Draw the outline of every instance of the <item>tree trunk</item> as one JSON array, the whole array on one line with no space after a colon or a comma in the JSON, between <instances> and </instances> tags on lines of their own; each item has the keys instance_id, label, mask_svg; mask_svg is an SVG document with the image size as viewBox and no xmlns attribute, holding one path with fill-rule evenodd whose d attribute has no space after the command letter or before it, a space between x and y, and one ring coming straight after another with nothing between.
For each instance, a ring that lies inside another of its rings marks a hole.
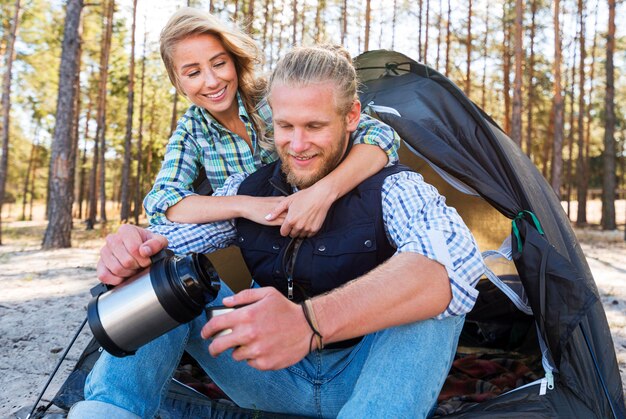
<instances>
[{"instance_id":1,"label":"tree trunk","mask_svg":"<svg viewBox=\"0 0 626 419\"><path fill-rule=\"evenodd\" d=\"M426 0L426 13L424 21L425 21L425 25L424 46L424 64L428 64L428 51L429 31L429 27L430 5L430 0Z\"/></svg>"},{"instance_id":2,"label":"tree trunk","mask_svg":"<svg viewBox=\"0 0 626 419\"><path fill-rule=\"evenodd\" d=\"M536 25L537 0L531 0L531 15L530 38L528 69L527 116L527 123L525 147L526 154L530 157L532 153L533 121L533 111L535 108L534 92L535 88L534 76L535 54L534 48L535 46L534 37L535 39ZM544 167L547 166L547 158L544 162Z\"/></svg>"},{"instance_id":3,"label":"tree trunk","mask_svg":"<svg viewBox=\"0 0 626 419\"><path fill-rule=\"evenodd\" d=\"M437 21L437 42L435 66L435 67L438 71L440 67L440 58L441 40L441 36L442 32L441 28L442 22L442 17L443 9L442 0L439 0L439 9Z\"/></svg>"},{"instance_id":4,"label":"tree trunk","mask_svg":"<svg viewBox=\"0 0 626 419\"><path fill-rule=\"evenodd\" d=\"M574 122L575 124L574 115L574 96L576 73L577 37L574 41L574 48L572 56L571 69L571 83L566 81L566 85L569 85L569 98L570 105L569 122L568 145L568 159L566 179L567 179L567 213L570 218L571 210L571 199L573 183L572 166L573 168L573 146L575 134Z\"/></svg>"},{"instance_id":5,"label":"tree trunk","mask_svg":"<svg viewBox=\"0 0 626 419\"><path fill-rule=\"evenodd\" d=\"M79 24L78 47L76 53L77 69L74 80L76 93L75 98L75 103L72 136L72 154L74 158L71 168L71 188L73 196L73 203L75 202L78 194L76 188L76 167L78 164L79 152L78 154L79 132L79 128L80 116L82 104L82 100L80 80L82 63L82 36L83 30L82 17ZM74 206L72 206L72 213L75 213Z\"/></svg>"},{"instance_id":6,"label":"tree trunk","mask_svg":"<svg viewBox=\"0 0 626 419\"><path fill-rule=\"evenodd\" d=\"M248 0L247 8L246 12L245 27L247 28L247 32L252 35L254 33L254 29L253 25L254 21L254 15L255 11L254 4L254 0Z\"/></svg>"},{"instance_id":7,"label":"tree trunk","mask_svg":"<svg viewBox=\"0 0 626 419\"><path fill-rule=\"evenodd\" d=\"M450 0L448 0L448 5L446 27L446 42L445 75L447 77L449 77L450 65L450 55L451 33L450 27L451 13L451 4Z\"/></svg>"},{"instance_id":8,"label":"tree trunk","mask_svg":"<svg viewBox=\"0 0 626 419\"><path fill-rule=\"evenodd\" d=\"M268 24L269 25L271 24L270 19L269 6L270 8L270 1L268 0L264 0L263 6L264 12L264 19L262 35L262 48L264 52L267 51Z\"/></svg>"},{"instance_id":9,"label":"tree trunk","mask_svg":"<svg viewBox=\"0 0 626 419\"><path fill-rule=\"evenodd\" d=\"M0 136L2 144L0 159L0 245L2 245L2 221L1 217L3 204L5 199L6 181L8 174L9 142L9 134L10 120L12 67L15 56L15 50L14 48L19 24L21 8L20 4L20 0L16 0L15 2L13 19L9 30L7 43L5 53L5 71L2 83L2 95L0 100L2 108L2 120L0 126L1 133Z\"/></svg>"},{"instance_id":10,"label":"tree trunk","mask_svg":"<svg viewBox=\"0 0 626 419\"><path fill-rule=\"evenodd\" d=\"M397 13L397 0L394 0L393 3L392 24L392 38L391 49L395 51L395 37L396 33Z\"/></svg>"},{"instance_id":11,"label":"tree trunk","mask_svg":"<svg viewBox=\"0 0 626 419\"><path fill-rule=\"evenodd\" d=\"M615 131L615 123L616 123L614 98L615 94L614 79L614 68L613 57L615 49L615 12L616 4L615 0L608 0L609 16L607 37L606 80L605 111L605 125L603 159L604 164L603 181L602 208L602 218L601 222L603 230L616 230L615 200L616 174L615 170L616 166Z\"/></svg>"},{"instance_id":12,"label":"tree trunk","mask_svg":"<svg viewBox=\"0 0 626 419\"><path fill-rule=\"evenodd\" d=\"M483 67L482 72L481 95L481 108L486 111L486 95L487 85L486 87L487 66L489 50L488 48L489 22L489 12L488 7L485 11L486 15L485 22L485 32L483 40Z\"/></svg>"},{"instance_id":13,"label":"tree trunk","mask_svg":"<svg viewBox=\"0 0 626 419\"><path fill-rule=\"evenodd\" d=\"M269 16L272 16L275 9L275 0L271 1L272 10L272 14L268 14L268 21L272 20L270 22L269 45L269 56L268 67L273 68L274 53L275 39L274 32L275 34L275 24L274 19L269 19Z\"/></svg>"},{"instance_id":14,"label":"tree trunk","mask_svg":"<svg viewBox=\"0 0 626 419\"><path fill-rule=\"evenodd\" d=\"M563 159L563 142L564 120L564 103L562 94L561 75L562 48L561 37L560 14L560 0L554 0L554 26L555 36L554 40L555 54L555 59L553 69L554 74L552 107L554 116L553 132L553 152L551 176L551 185L557 196L561 200L561 182Z\"/></svg>"},{"instance_id":15,"label":"tree trunk","mask_svg":"<svg viewBox=\"0 0 626 419\"><path fill-rule=\"evenodd\" d=\"M511 116L510 77L511 65L510 42L511 33L510 30L510 21L509 16L510 12L509 7L509 0L505 0L503 4L503 21L502 19L504 37L503 48L503 88L504 110L504 129L505 133L510 134L511 130Z\"/></svg>"},{"instance_id":16,"label":"tree trunk","mask_svg":"<svg viewBox=\"0 0 626 419\"><path fill-rule=\"evenodd\" d=\"M469 0L468 5L468 20L466 40L466 67L465 88L465 92L466 96L470 97L471 85L471 63L472 41L471 27L472 25L472 0Z\"/></svg>"},{"instance_id":17,"label":"tree trunk","mask_svg":"<svg viewBox=\"0 0 626 419\"><path fill-rule=\"evenodd\" d=\"M371 19L371 0L366 0L365 24L364 42L364 46L363 50L364 52L369 50L370 27Z\"/></svg>"},{"instance_id":18,"label":"tree trunk","mask_svg":"<svg viewBox=\"0 0 626 419\"><path fill-rule=\"evenodd\" d=\"M137 6L137 0L133 0L133 15L131 29L131 46L129 68L127 110L124 157L122 166L121 185L121 209L120 218L122 223L126 223L130 217L130 206L131 202L130 195L130 178L132 143L132 131L134 107L135 49L136 14Z\"/></svg>"},{"instance_id":19,"label":"tree trunk","mask_svg":"<svg viewBox=\"0 0 626 419\"><path fill-rule=\"evenodd\" d=\"M143 137L144 107L145 107L144 98L145 76L146 51L147 37L147 31L144 32L143 49L141 71L140 98L139 124L137 144L137 150L136 161L137 161L135 201L134 216L135 224L139 225L139 216L141 212L142 204L142 193L141 189L142 181Z\"/></svg>"},{"instance_id":20,"label":"tree trunk","mask_svg":"<svg viewBox=\"0 0 626 419\"><path fill-rule=\"evenodd\" d=\"M418 5L419 3L418 12L418 60L419 62L423 62L422 41L422 27L423 5L423 0L419 0Z\"/></svg>"},{"instance_id":21,"label":"tree trunk","mask_svg":"<svg viewBox=\"0 0 626 419\"><path fill-rule=\"evenodd\" d=\"M24 183L22 201L22 209L21 220L23 221L27 220L26 215L27 198L29 192L29 188L31 184L31 177L35 175L32 173L35 166L35 160L37 157L37 149L40 129L41 127L41 120L38 118L36 121L34 132L34 138L32 143L26 175ZM30 192L31 196L34 192L31 188Z\"/></svg>"},{"instance_id":22,"label":"tree trunk","mask_svg":"<svg viewBox=\"0 0 626 419\"><path fill-rule=\"evenodd\" d=\"M82 220L83 214L82 208L85 199L86 175L87 149L87 144L89 128L89 123L91 119L92 103L91 97L89 100L85 119L84 138L81 159L79 175L78 205L78 211L77 218Z\"/></svg>"},{"instance_id":23,"label":"tree trunk","mask_svg":"<svg viewBox=\"0 0 626 419\"><path fill-rule=\"evenodd\" d=\"M515 34L514 43L515 67L513 101L512 114L512 126L511 137L516 144L521 147L522 133L522 123L521 119L522 107L522 71L523 49L522 42L523 8L523 0L515 0Z\"/></svg>"},{"instance_id":24,"label":"tree trunk","mask_svg":"<svg viewBox=\"0 0 626 419\"><path fill-rule=\"evenodd\" d=\"M585 41L585 18L584 13L585 7L584 0L578 0L578 11L580 22L580 29L579 46L580 50L579 85L578 127L578 149L577 168L576 172L577 178L577 194L578 204L576 225L583 226L587 224L587 216L586 212L587 196L586 171L586 158L584 154L585 147L584 140L585 96L585 60L586 56Z\"/></svg>"},{"instance_id":25,"label":"tree trunk","mask_svg":"<svg viewBox=\"0 0 626 419\"><path fill-rule=\"evenodd\" d=\"M80 17L83 6L82 0L69 0L67 4L61 59L56 117L56 121L51 151L49 178L49 218L42 245L44 249L71 247L72 208L73 198L73 166L75 162L75 150L72 139L72 131L74 119L76 87L75 78L78 71L77 52L79 44L79 31Z\"/></svg>"},{"instance_id":26,"label":"tree trunk","mask_svg":"<svg viewBox=\"0 0 626 419\"><path fill-rule=\"evenodd\" d=\"M347 34L347 25L348 19L347 4L347 0L343 0L342 5L342 18L341 39L341 45L345 46L345 42Z\"/></svg>"},{"instance_id":27,"label":"tree trunk","mask_svg":"<svg viewBox=\"0 0 626 419\"><path fill-rule=\"evenodd\" d=\"M97 121L96 136L94 139L94 151L91 178L90 181L90 205L89 218L87 221L87 230L93 229L96 221L97 207L99 197L101 202L101 208L100 213L102 221L106 223L106 211L105 206L106 202L104 178L105 172L104 163L105 145L106 99L108 71L108 64L110 51L112 31L112 19L114 7L114 0L109 0L103 4L103 24L101 44L100 63L100 77L98 89Z\"/></svg>"},{"instance_id":28,"label":"tree trunk","mask_svg":"<svg viewBox=\"0 0 626 419\"><path fill-rule=\"evenodd\" d=\"M298 4L297 0L292 0L292 44L294 47L297 43L297 32L298 12Z\"/></svg>"}]
</instances>

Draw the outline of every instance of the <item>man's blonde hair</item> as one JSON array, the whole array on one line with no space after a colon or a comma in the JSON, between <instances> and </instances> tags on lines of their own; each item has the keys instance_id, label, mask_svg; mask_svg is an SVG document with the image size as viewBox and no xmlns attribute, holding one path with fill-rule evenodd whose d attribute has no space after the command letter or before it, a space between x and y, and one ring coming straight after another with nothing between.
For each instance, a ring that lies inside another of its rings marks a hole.
<instances>
[{"instance_id":1,"label":"man's blonde hair","mask_svg":"<svg viewBox=\"0 0 626 419\"><path fill-rule=\"evenodd\" d=\"M255 41L249 36L235 27L231 27L212 15L197 9L186 7L180 9L172 15L160 35L160 53L171 82L180 94L184 95L176 71L173 60L174 49L179 42L191 36L206 34L212 35L218 38L233 60L237 74L239 90L243 102L247 112L252 119L258 134L261 139L265 128L263 121L256 113L256 107L263 96L265 88L264 80L257 80L255 76L255 66L261 62L260 51Z\"/></svg>"},{"instance_id":2,"label":"man's blonde hair","mask_svg":"<svg viewBox=\"0 0 626 419\"><path fill-rule=\"evenodd\" d=\"M345 116L350 110L355 100L358 100L358 81L356 72L349 54L343 47L332 45L318 45L318 46L294 48L279 60L268 82L268 100L271 95L272 87L277 84L282 84L295 87L327 82L332 82L335 86L335 104L339 113Z\"/></svg>"}]
</instances>

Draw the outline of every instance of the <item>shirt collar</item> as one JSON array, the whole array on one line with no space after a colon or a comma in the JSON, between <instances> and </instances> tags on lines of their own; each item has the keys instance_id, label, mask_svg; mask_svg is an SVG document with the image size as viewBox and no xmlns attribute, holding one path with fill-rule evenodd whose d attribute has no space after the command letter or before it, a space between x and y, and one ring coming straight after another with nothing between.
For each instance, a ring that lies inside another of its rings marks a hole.
<instances>
[{"instance_id":1,"label":"shirt collar","mask_svg":"<svg viewBox=\"0 0 626 419\"><path fill-rule=\"evenodd\" d=\"M209 124L214 126L216 129L229 131L221 124L204 108L198 107L199 111L201 115ZM250 119L243 102L239 91L238 89L236 93L236 97L238 104L238 111L240 119L245 123L248 123Z\"/></svg>"}]
</instances>

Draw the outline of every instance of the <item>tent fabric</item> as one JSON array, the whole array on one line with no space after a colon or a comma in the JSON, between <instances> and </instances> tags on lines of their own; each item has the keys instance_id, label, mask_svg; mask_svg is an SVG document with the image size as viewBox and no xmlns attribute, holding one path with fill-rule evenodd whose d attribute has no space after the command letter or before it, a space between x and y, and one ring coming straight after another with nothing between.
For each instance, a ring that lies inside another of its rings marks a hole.
<instances>
[{"instance_id":1,"label":"tent fabric","mask_svg":"<svg viewBox=\"0 0 626 419\"><path fill-rule=\"evenodd\" d=\"M529 299L538 328L548 348L549 360L556 372L556 387L544 396L532 396L533 388L501 396L470 409L467 417L482 417L489 411L489 417L505 417L513 412L535 417L625 417L624 397L612 339L594 280L567 218L554 192L529 159L480 108L470 101L457 86L438 72L397 52L380 50L363 53L355 61L362 85L361 102L396 109L401 116L380 112L379 117L397 130L404 141L440 169L471 187L500 212L515 222L519 231L522 247L518 252L514 244L514 261ZM542 235L530 218L523 211L532 212L541 224Z\"/></svg>"}]
</instances>

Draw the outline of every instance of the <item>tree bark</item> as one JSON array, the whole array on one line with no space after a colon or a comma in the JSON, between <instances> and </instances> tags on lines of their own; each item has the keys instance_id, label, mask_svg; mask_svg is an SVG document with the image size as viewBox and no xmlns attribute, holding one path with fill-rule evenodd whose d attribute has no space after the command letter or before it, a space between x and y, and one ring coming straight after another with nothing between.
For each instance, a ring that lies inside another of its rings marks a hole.
<instances>
[{"instance_id":1,"label":"tree bark","mask_svg":"<svg viewBox=\"0 0 626 419\"><path fill-rule=\"evenodd\" d=\"M513 101L512 114L512 126L511 137L516 144L521 147L522 133L522 123L521 119L522 109L522 63L523 57L522 34L523 10L523 0L515 0L515 34L514 43L515 67Z\"/></svg>"},{"instance_id":2,"label":"tree bark","mask_svg":"<svg viewBox=\"0 0 626 419\"><path fill-rule=\"evenodd\" d=\"M136 179L136 183L134 216L135 224L139 225L139 216L141 212L142 204L142 193L141 189L142 181L143 139L144 108L145 106L144 99L145 77L146 50L147 40L147 31L144 32L143 49L141 71L140 98L139 125L138 131L137 148L136 160L137 164Z\"/></svg>"},{"instance_id":3,"label":"tree bark","mask_svg":"<svg viewBox=\"0 0 626 419\"><path fill-rule=\"evenodd\" d=\"M534 97L535 89L534 73L535 59L535 44L534 40L535 36L536 28L537 0L531 0L531 14L530 37L528 68L527 117L525 149L527 155L530 157L532 153L533 123L533 111L535 108L535 101ZM547 166L548 159L544 159L544 167ZM546 141L546 146L549 146L549 141ZM543 156L547 157L546 152Z\"/></svg>"},{"instance_id":4,"label":"tree bark","mask_svg":"<svg viewBox=\"0 0 626 419\"><path fill-rule=\"evenodd\" d=\"M31 184L31 177L34 176L33 171L35 164L35 160L37 157L37 149L40 129L41 127L41 120L37 118L34 133L34 138L32 143L26 175L24 183L22 201L22 209L21 220L23 221L27 220L26 216L26 212L27 200L29 192L29 188ZM30 190L31 197L34 192L33 190Z\"/></svg>"},{"instance_id":5,"label":"tree bark","mask_svg":"<svg viewBox=\"0 0 626 419\"><path fill-rule=\"evenodd\" d=\"M86 175L87 149L87 144L89 128L89 123L91 119L92 103L91 97L89 97L89 102L87 107L87 111L85 119L84 135L83 148L81 158L79 176L78 204L78 211L77 218L82 220L83 214L83 204L85 199Z\"/></svg>"},{"instance_id":6,"label":"tree bark","mask_svg":"<svg viewBox=\"0 0 626 419\"><path fill-rule=\"evenodd\" d=\"M571 80L568 84L567 80L565 85L569 85L569 101L570 105L569 122L568 145L568 160L566 177L567 181L567 213L570 218L571 212L571 199L573 183L572 169L573 165L573 146L575 134L574 105L574 96L576 73L577 40L577 39L574 39L574 46L571 65Z\"/></svg>"},{"instance_id":7,"label":"tree bark","mask_svg":"<svg viewBox=\"0 0 626 419\"><path fill-rule=\"evenodd\" d=\"M423 4L423 0L419 0L418 5L419 3L418 12L418 60L419 62L423 62L422 39L422 26Z\"/></svg>"},{"instance_id":8,"label":"tree bark","mask_svg":"<svg viewBox=\"0 0 626 419\"><path fill-rule=\"evenodd\" d=\"M437 21L437 42L435 66L435 67L438 71L440 67L440 58L441 40L441 36L442 32L441 28L442 22L442 15L443 11L442 0L439 0L439 9Z\"/></svg>"},{"instance_id":9,"label":"tree bark","mask_svg":"<svg viewBox=\"0 0 626 419\"><path fill-rule=\"evenodd\" d=\"M371 0L366 0L365 24L364 42L364 46L363 50L364 52L369 50L370 27L371 15Z\"/></svg>"},{"instance_id":10,"label":"tree bark","mask_svg":"<svg viewBox=\"0 0 626 419\"><path fill-rule=\"evenodd\" d=\"M489 12L488 7L485 11L486 15L485 22L485 31L483 41L483 67L482 72L481 95L481 108L486 111L486 95L487 85L486 87L487 66L489 50L488 48L489 24Z\"/></svg>"},{"instance_id":11,"label":"tree bark","mask_svg":"<svg viewBox=\"0 0 626 419\"><path fill-rule=\"evenodd\" d=\"M509 16L510 12L509 7L509 0L505 0L503 4L503 19L502 19L504 39L503 46L503 88L504 110L504 129L505 133L510 134L511 130L511 116L510 77L511 65L510 42L511 33L510 30L510 21Z\"/></svg>"},{"instance_id":12,"label":"tree bark","mask_svg":"<svg viewBox=\"0 0 626 419\"><path fill-rule=\"evenodd\" d=\"M553 98L552 105L554 117L553 150L551 177L551 185L557 196L561 200L561 180L563 165L563 144L564 122L564 102L562 94L561 75L562 50L560 17L560 0L554 0L554 26L555 36L554 40L555 58L553 69L554 76L553 89Z\"/></svg>"},{"instance_id":13,"label":"tree bark","mask_svg":"<svg viewBox=\"0 0 626 419\"><path fill-rule=\"evenodd\" d=\"M428 53L429 31L429 27L430 5L430 0L426 0L426 15L424 20L425 24L424 45L424 53L423 57L424 61L423 60L424 64L428 64Z\"/></svg>"},{"instance_id":14,"label":"tree bark","mask_svg":"<svg viewBox=\"0 0 626 419\"><path fill-rule=\"evenodd\" d=\"M73 171L72 167L75 163L75 150L72 139L72 131L74 119L76 87L75 78L78 70L76 57L79 44L79 32L80 18L83 6L82 0L69 0L67 4L60 69L58 95L55 127L52 145L49 176L49 218L42 245L44 249L71 247L72 208L73 198Z\"/></svg>"},{"instance_id":15,"label":"tree bark","mask_svg":"<svg viewBox=\"0 0 626 419\"><path fill-rule=\"evenodd\" d=\"M347 35L347 25L348 19L347 4L347 0L343 0L342 5L342 18L341 39L341 45L345 46L345 42Z\"/></svg>"},{"instance_id":16,"label":"tree bark","mask_svg":"<svg viewBox=\"0 0 626 419\"><path fill-rule=\"evenodd\" d=\"M134 108L135 48L136 14L137 6L137 0L133 0L133 13L131 29L131 46L129 68L127 108L124 157L122 166L121 185L121 209L120 216L122 224L128 222L130 215L130 206L131 202L130 195L130 177L132 146L132 132Z\"/></svg>"},{"instance_id":17,"label":"tree bark","mask_svg":"<svg viewBox=\"0 0 626 419\"><path fill-rule=\"evenodd\" d=\"M270 15L269 10L270 4L270 0L264 0L263 6L264 12L264 19L262 35L262 47L264 52L267 51L268 31L268 25L272 24L270 21Z\"/></svg>"},{"instance_id":18,"label":"tree bark","mask_svg":"<svg viewBox=\"0 0 626 419\"><path fill-rule=\"evenodd\" d=\"M100 215L103 222L106 222L106 211L105 178L104 157L106 146L105 138L106 124L106 90L108 74L108 68L112 31L112 19L114 8L114 0L109 0L103 4L103 25L101 42L100 63L100 77L98 89L98 100L96 120L97 124L96 133L94 140L94 151L91 178L90 179L90 206L89 217L87 221L87 230L93 229L96 221L98 200L100 199L101 203Z\"/></svg>"},{"instance_id":19,"label":"tree bark","mask_svg":"<svg viewBox=\"0 0 626 419\"><path fill-rule=\"evenodd\" d=\"M446 23L446 41L445 74L446 77L449 77L450 65L450 56L451 34L450 26L451 14L451 4L450 0L448 0L447 18Z\"/></svg>"},{"instance_id":20,"label":"tree bark","mask_svg":"<svg viewBox=\"0 0 626 419\"><path fill-rule=\"evenodd\" d=\"M585 148L584 139L585 99L585 60L586 56L585 41L585 18L584 14L585 6L584 0L578 0L578 11L580 22L579 49L580 47L579 88L578 125L578 130L577 134L578 140L578 147L577 168L576 172L577 178L577 194L578 204L576 225L583 226L587 224L587 215L586 211L587 197L586 170L586 158L584 154Z\"/></svg>"},{"instance_id":21,"label":"tree bark","mask_svg":"<svg viewBox=\"0 0 626 419\"><path fill-rule=\"evenodd\" d=\"M0 101L2 108L2 120L0 126L1 133L0 136L2 144L0 159L0 245L2 245L2 209L5 197L6 185L8 174L9 142L9 136L10 120L12 67L15 56L15 50L14 48L18 30L21 10L20 0L16 0L15 2L13 19L9 30L5 53L5 72L3 76L2 87L2 95Z\"/></svg>"},{"instance_id":22,"label":"tree bark","mask_svg":"<svg viewBox=\"0 0 626 419\"><path fill-rule=\"evenodd\" d=\"M616 166L615 131L615 123L616 123L614 98L615 94L614 77L614 67L615 33L616 28L615 21L615 12L616 4L615 0L608 0L609 16L606 46L607 50L606 65L605 125L603 159L604 164L603 181L602 208L602 215L601 222L603 230L616 230L615 198L616 174L615 170Z\"/></svg>"},{"instance_id":23,"label":"tree bark","mask_svg":"<svg viewBox=\"0 0 626 419\"><path fill-rule=\"evenodd\" d=\"M292 45L296 46L297 42L297 32L298 12L298 4L297 0L292 0Z\"/></svg>"},{"instance_id":24,"label":"tree bark","mask_svg":"<svg viewBox=\"0 0 626 419\"><path fill-rule=\"evenodd\" d=\"M472 36L471 32L472 24L472 0L469 0L468 5L468 20L466 40L466 67L465 88L465 92L466 96L470 97L471 87L471 64L472 42Z\"/></svg>"}]
</instances>

